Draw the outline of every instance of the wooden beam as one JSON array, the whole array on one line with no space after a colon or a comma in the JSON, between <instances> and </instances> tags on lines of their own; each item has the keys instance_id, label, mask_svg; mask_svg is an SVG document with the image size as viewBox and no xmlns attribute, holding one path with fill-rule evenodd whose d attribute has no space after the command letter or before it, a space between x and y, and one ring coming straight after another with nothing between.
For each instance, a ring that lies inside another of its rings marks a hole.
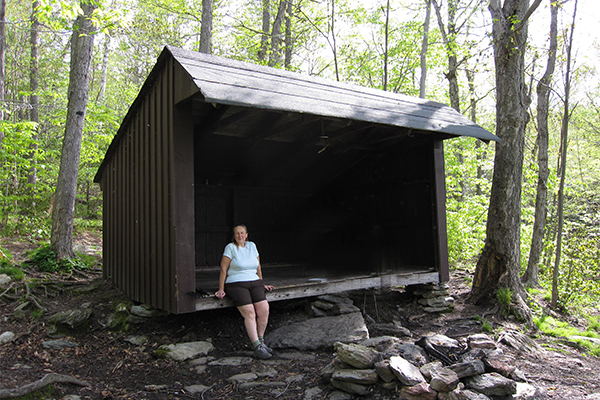
<instances>
[{"instance_id":1,"label":"wooden beam","mask_svg":"<svg viewBox=\"0 0 600 400\"><path fill-rule=\"evenodd\" d=\"M267 293L267 300L271 302L291 299L312 297L327 294L333 294L356 290L367 289L376 289L407 286L416 284L439 283L439 272L427 272L422 273L389 274L372 277L366 277L314 283L313 282L300 285L292 285L288 287L276 288L273 292ZM233 307L233 303L228 298L218 299L213 295L196 299L196 311Z\"/></svg>"}]
</instances>

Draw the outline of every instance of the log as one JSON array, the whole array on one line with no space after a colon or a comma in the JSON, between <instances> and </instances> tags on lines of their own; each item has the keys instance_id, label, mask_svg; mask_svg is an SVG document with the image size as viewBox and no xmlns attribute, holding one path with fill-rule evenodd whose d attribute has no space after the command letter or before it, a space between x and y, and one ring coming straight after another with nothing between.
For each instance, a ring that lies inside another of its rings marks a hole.
<instances>
[{"instance_id":1,"label":"log","mask_svg":"<svg viewBox=\"0 0 600 400\"><path fill-rule=\"evenodd\" d=\"M80 380L71 376L67 375L53 373L49 373L39 380L21 387L10 389L0 389L0 399L14 398L31 393L43 388L48 385L55 383L69 383L81 386L91 386L88 382Z\"/></svg>"}]
</instances>

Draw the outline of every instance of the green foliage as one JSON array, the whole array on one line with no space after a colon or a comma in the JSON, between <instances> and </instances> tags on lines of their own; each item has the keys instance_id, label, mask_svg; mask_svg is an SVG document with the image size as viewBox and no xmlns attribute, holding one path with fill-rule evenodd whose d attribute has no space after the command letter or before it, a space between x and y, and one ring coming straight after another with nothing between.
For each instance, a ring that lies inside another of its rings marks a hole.
<instances>
[{"instance_id":1,"label":"green foliage","mask_svg":"<svg viewBox=\"0 0 600 400\"><path fill-rule=\"evenodd\" d=\"M511 301L512 303L512 291L508 288L499 288L496 292L496 298L498 303L502 309L506 311L510 309Z\"/></svg>"},{"instance_id":2,"label":"green foliage","mask_svg":"<svg viewBox=\"0 0 600 400\"><path fill-rule=\"evenodd\" d=\"M79 258L68 258L61 260L57 260L56 253L51 249L50 244L39 248L31 253L29 262L36 266L41 272L59 272L68 273L75 269L85 269L89 267Z\"/></svg>"},{"instance_id":3,"label":"green foliage","mask_svg":"<svg viewBox=\"0 0 600 400\"><path fill-rule=\"evenodd\" d=\"M600 345L595 344L591 341L585 339L582 337L586 337L600 339L600 335L598 332L598 318L591 318L589 323L587 329L583 331L575 327L569 322L556 319L547 315L545 315L539 318L534 318L534 322L538 329L546 334L546 335L558 338L565 338L574 342L587 349L591 355L600 356Z\"/></svg>"},{"instance_id":4,"label":"green foliage","mask_svg":"<svg viewBox=\"0 0 600 400\"><path fill-rule=\"evenodd\" d=\"M484 318L479 316L475 316L475 319L480 322L484 331L489 333L493 333L493 329L491 324Z\"/></svg>"},{"instance_id":5,"label":"green foliage","mask_svg":"<svg viewBox=\"0 0 600 400\"><path fill-rule=\"evenodd\" d=\"M23 271L20 267L13 264L11 255L6 251L2 248L0 248L0 274L4 274L7 275L13 279L19 281L21 281L25 276Z\"/></svg>"}]
</instances>

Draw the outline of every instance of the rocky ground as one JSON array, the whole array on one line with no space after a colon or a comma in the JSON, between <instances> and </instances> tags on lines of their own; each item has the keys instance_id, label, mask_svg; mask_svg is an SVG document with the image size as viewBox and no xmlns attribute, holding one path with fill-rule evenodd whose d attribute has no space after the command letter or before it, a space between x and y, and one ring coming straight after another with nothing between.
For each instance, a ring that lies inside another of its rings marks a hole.
<instances>
[{"instance_id":1,"label":"rocky ground","mask_svg":"<svg viewBox=\"0 0 600 400\"><path fill-rule=\"evenodd\" d=\"M83 274L43 276L29 269L28 276L37 280L36 284L14 284L12 289L0 288L0 333L13 332L16 336L13 340L0 346L0 390L22 388L47 376L73 379L72 383L53 383L45 398L62 399L69 394L85 399L326 399L336 390L322 380L321 371L335 356L333 349L314 351L300 351L292 349L277 349L271 360L248 359L251 353L237 310L228 309L141 319L130 331L107 329L118 305L128 301L120 291L102 278L100 268ZM411 341L436 333L458 338L473 333L485 332L491 335L504 329L520 329L510 321L499 319L494 310L474 307L466 301L471 273L461 269L452 273L450 291L455 300L454 312L426 314L414 297L401 290L378 292L368 291L354 292L347 294L361 310L367 324L398 321L413 334ZM536 399L600 399L596 394L600 392L600 359L588 355L570 341L538 335L531 336L546 350L538 353L519 353L510 347L504 350L515 356L515 366L523 372L528 382L539 390ZM192 363L171 361L157 356L156 351L161 345L209 340L215 348L209 354L209 360L221 360L231 356L246 361L233 365L207 365L203 362ZM48 319L59 311L87 309L92 311L87 328L61 337L77 345L58 350L45 347L44 343L60 337L52 333ZM308 318L307 308L308 300L272 303L269 331ZM263 385L245 386L229 377L250 372L256 373ZM384 389L376 389L363 399L396 399L399 395ZM15 257L27 247L14 242L11 251ZM2 247L7 248L11 245L4 240ZM43 314L35 309L45 308Z\"/></svg>"}]
</instances>

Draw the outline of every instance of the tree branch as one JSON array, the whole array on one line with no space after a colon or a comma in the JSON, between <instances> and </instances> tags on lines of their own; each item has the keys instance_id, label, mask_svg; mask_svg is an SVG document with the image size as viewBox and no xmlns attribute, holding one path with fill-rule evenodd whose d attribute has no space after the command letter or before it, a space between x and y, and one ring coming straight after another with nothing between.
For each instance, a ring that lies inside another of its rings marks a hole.
<instances>
[{"instance_id":1,"label":"tree branch","mask_svg":"<svg viewBox=\"0 0 600 400\"><path fill-rule=\"evenodd\" d=\"M523 17L519 24L516 26L515 30L520 30L527 22L530 17L533 13L539 6L541 4L542 0L535 0L534 2L526 12Z\"/></svg>"},{"instance_id":2,"label":"tree branch","mask_svg":"<svg viewBox=\"0 0 600 400\"><path fill-rule=\"evenodd\" d=\"M32 393L44 387L53 383L69 383L81 386L91 386L88 382L80 380L71 376L53 373L49 373L39 380L21 387L10 389L0 389L0 399L14 398L17 397Z\"/></svg>"}]
</instances>

